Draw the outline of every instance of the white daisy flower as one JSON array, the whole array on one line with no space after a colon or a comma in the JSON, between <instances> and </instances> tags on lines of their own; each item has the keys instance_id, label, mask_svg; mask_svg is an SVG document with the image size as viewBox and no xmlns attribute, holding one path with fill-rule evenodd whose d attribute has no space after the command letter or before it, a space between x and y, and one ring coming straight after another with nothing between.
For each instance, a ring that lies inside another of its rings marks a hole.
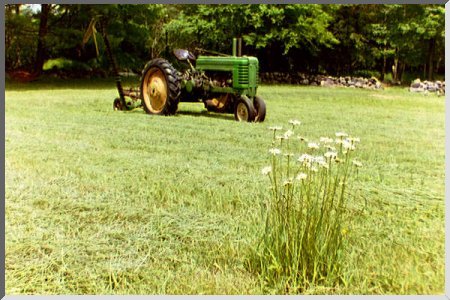
<instances>
[{"instance_id":1,"label":"white daisy flower","mask_svg":"<svg viewBox=\"0 0 450 300\"><path fill-rule=\"evenodd\" d=\"M317 156L319 157L315 157L314 160L319 166L324 168L328 169L328 164L323 156Z\"/></svg>"},{"instance_id":2,"label":"white daisy flower","mask_svg":"<svg viewBox=\"0 0 450 300\"><path fill-rule=\"evenodd\" d=\"M272 172L272 168L271 166L267 166L263 168L261 172L263 176L264 175L267 175L271 173Z\"/></svg>"},{"instance_id":3,"label":"white daisy flower","mask_svg":"<svg viewBox=\"0 0 450 300\"><path fill-rule=\"evenodd\" d=\"M318 156L314 157L314 162L318 164L319 166L323 168L328 169L328 165L326 159L325 161L325 157L321 156Z\"/></svg>"},{"instance_id":4,"label":"white daisy flower","mask_svg":"<svg viewBox=\"0 0 450 300\"><path fill-rule=\"evenodd\" d=\"M319 164L326 163L325 158L322 156L318 156L314 157L314 162L318 163Z\"/></svg>"},{"instance_id":5,"label":"white daisy flower","mask_svg":"<svg viewBox=\"0 0 450 300\"><path fill-rule=\"evenodd\" d=\"M282 126L272 126L274 127L270 127L267 129L275 131L280 130L282 130Z\"/></svg>"},{"instance_id":6,"label":"white daisy flower","mask_svg":"<svg viewBox=\"0 0 450 300\"><path fill-rule=\"evenodd\" d=\"M307 178L307 174L303 173L299 173L296 177L296 180L301 181L305 180Z\"/></svg>"},{"instance_id":7,"label":"white daisy flower","mask_svg":"<svg viewBox=\"0 0 450 300\"><path fill-rule=\"evenodd\" d=\"M316 150L319 149L319 144L317 143L311 142L309 143L308 144L308 148Z\"/></svg>"},{"instance_id":8,"label":"white daisy flower","mask_svg":"<svg viewBox=\"0 0 450 300\"><path fill-rule=\"evenodd\" d=\"M327 137L320 137L319 141L322 143L323 143L327 144L332 143L335 141L331 138Z\"/></svg>"},{"instance_id":9,"label":"white daisy flower","mask_svg":"<svg viewBox=\"0 0 450 300\"><path fill-rule=\"evenodd\" d=\"M289 120L289 124L292 124L294 126L300 125L302 123L298 120L294 119L293 120Z\"/></svg>"},{"instance_id":10,"label":"white daisy flower","mask_svg":"<svg viewBox=\"0 0 450 300\"><path fill-rule=\"evenodd\" d=\"M310 162L314 159L313 158L311 155L307 154L302 154L298 159L298 161L302 163Z\"/></svg>"},{"instance_id":11,"label":"white daisy flower","mask_svg":"<svg viewBox=\"0 0 450 300\"><path fill-rule=\"evenodd\" d=\"M346 139L342 141L342 145L345 150L349 150L351 151L355 150L355 146L347 139Z\"/></svg>"},{"instance_id":12,"label":"white daisy flower","mask_svg":"<svg viewBox=\"0 0 450 300\"><path fill-rule=\"evenodd\" d=\"M352 161L353 165L355 165L357 167L362 167L363 166L362 163L356 160L354 160Z\"/></svg>"},{"instance_id":13,"label":"white daisy flower","mask_svg":"<svg viewBox=\"0 0 450 300\"><path fill-rule=\"evenodd\" d=\"M281 150L277 148L271 148L270 150L269 148L269 153L271 153L273 155L279 155L281 154Z\"/></svg>"},{"instance_id":14,"label":"white daisy flower","mask_svg":"<svg viewBox=\"0 0 450 300\"><path fill-rule=\"evenodd\" d=\"M335 137L341 138L346 137L349 135L343 132L338 132L334 134L337 136Z\"/></svg>"},{"instance_id":15,"label":"white daisy flower","mask_svg":"<svg viewBox=\"0 0 450 300\"><path fill-rule=\"evenodd\" d=\"M287 179L289 180L286 180L283 182L283 186L286 186L294 184L293 183L292 179Z\"/></svg>"},{"instance_id":16,"label":"white daisy flower","mask_svg":"<svg viewBox=\"0 0 450 300\"><path fill-rule=\"evenodd\" d=\"M284 137L285 139L289 139L294 133L292 130L288 130L284 133Z\"/></svg>"},{"instance_id":17,"label":"white daisy flower","mask_svg":"<svg viewBox=\"0 0 450 300\"><path fill-rule=\"evenodd\" d=\"M358 143L360 142L360 138L358 137L349 137L347 138L350 142L354 143Z\"/></svg>"},{"instance_id":18,"label":"white daisy flower","mask_svg":"<svg viewBox=\"0 0 450 300\"><path fill-rule=\"evenodd\" d=\"M313 166L310 166L310 170L314 172L317 172L318 171L317 167Z\"/></svg>"},{"instance_id":19,"label":"white daisy flower","mask_svg":"<svg viewBox=\"0 0 450 300\"><path fill-rule=\"evenodd\" d=\"M337 157L337 153L333 151L329 151L327 152L323 155L327 158L332 159L336 159Z\"/></svg>"}]
</instances>

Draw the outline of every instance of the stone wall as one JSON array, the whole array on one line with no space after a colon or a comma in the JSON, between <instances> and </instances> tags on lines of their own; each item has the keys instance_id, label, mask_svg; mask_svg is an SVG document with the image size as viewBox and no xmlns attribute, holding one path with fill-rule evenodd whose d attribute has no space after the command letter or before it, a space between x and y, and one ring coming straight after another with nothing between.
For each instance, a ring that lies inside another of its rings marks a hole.
<instances>
[{"instance_id":1,"label":"stone wall","mask_svg":"<svg viewBox=\"0 0 450 300\"><path fill-rule=\"evenodd\" d=\"M439 95L444 95L445 93L445 81L422 81L419 79L415 79L411 84L409 88L410 93L411 92L422 93L435 93Z\"/></svg>"},{"instance_id":2,"label":"stone wall","mask_svg":"<svg viewBox=\"0 0 450 300\"><path fill-rule=\"evenodd\" d=\"M355 88L378 89L384 88L380 81L374 77L368 78L345 76L347 77L336 77L320 75L312 75L301 73L292 73L270 72L260 73L260 80L262 83L277 84L293 84L306 85L330 87L344 87Z\"/></svg>"}]
</instances>

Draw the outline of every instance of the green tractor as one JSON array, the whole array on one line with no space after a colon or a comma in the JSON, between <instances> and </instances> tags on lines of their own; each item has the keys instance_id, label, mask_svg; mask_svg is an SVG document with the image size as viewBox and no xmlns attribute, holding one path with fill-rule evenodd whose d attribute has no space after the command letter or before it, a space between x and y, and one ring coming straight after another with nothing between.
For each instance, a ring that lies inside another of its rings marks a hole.
<instances>
[{"instance_id":1,"label":"green tractor","mask_svg":"<svg viewBox=\"0 0 450 300\"><path fill-rule=\"evenodd\" d=\"M258 79L258 58L240 55L241 43L233 38L233 52L231 56L226 55L206 56L201 55L197 57L187 50L175 49L173 53L184 69L178 71L166 60L162 58L153 59L146 64L142 72L139 89L122 89L119 75L116 81L120 97L114 100L113 107L117 110L128 110L142 105L146 113L158 115L172 115L176 113L179 102L203 102L208 111L220 113L234 113L235 120L249 122L263 122L266 114L266 106L264 100L257 95ZM110 52L109 43L106 41L108 52ZM113 55L109 55L114 65ZM117 76L117 68L114 67Z\"/></svg>"}]
</instances>

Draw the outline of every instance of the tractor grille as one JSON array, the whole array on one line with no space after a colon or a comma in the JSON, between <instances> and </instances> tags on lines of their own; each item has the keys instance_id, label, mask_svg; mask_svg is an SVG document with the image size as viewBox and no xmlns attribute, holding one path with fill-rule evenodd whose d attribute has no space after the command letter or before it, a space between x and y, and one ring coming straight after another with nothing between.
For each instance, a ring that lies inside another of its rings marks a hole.
<instances>
[{"instance_id":1,"label":"tractor grille","mask_svg":"<svg viewBox=\"0 0 450 300\"><path fill-rule=\"evenodd\" d=\"M240 85L247 85L249 82L249 74L248 65L239 65L238 70L238 81Z\"/></svg>"}]
</instances>

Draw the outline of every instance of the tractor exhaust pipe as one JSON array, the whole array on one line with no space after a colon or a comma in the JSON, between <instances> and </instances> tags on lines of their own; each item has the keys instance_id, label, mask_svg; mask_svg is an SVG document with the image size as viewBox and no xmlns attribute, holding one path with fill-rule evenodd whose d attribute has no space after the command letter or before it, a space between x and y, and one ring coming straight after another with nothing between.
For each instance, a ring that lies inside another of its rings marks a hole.
<instances>
[{"instance_id":1,"label":"tractor exhaust pipe","mask_svg":"<svg viewBox=\"0 0 450 300\"><path fill-rule=\"evenodd\" d=\"M242 38L233 38L233 45L232 52L232 56L236 56L241 57L242 55Z\"/></svg>"},{"instance_id":2,"label":"tractor exhaust pipe","mask_svg":"<svg viewBox=\"0 0 450 300\"><path fill-rule=\"evenodd\" d=\"M242 38L238 38L237 41L237 56L240 57L242 56Z\"/></svg>"}]
</instances>

